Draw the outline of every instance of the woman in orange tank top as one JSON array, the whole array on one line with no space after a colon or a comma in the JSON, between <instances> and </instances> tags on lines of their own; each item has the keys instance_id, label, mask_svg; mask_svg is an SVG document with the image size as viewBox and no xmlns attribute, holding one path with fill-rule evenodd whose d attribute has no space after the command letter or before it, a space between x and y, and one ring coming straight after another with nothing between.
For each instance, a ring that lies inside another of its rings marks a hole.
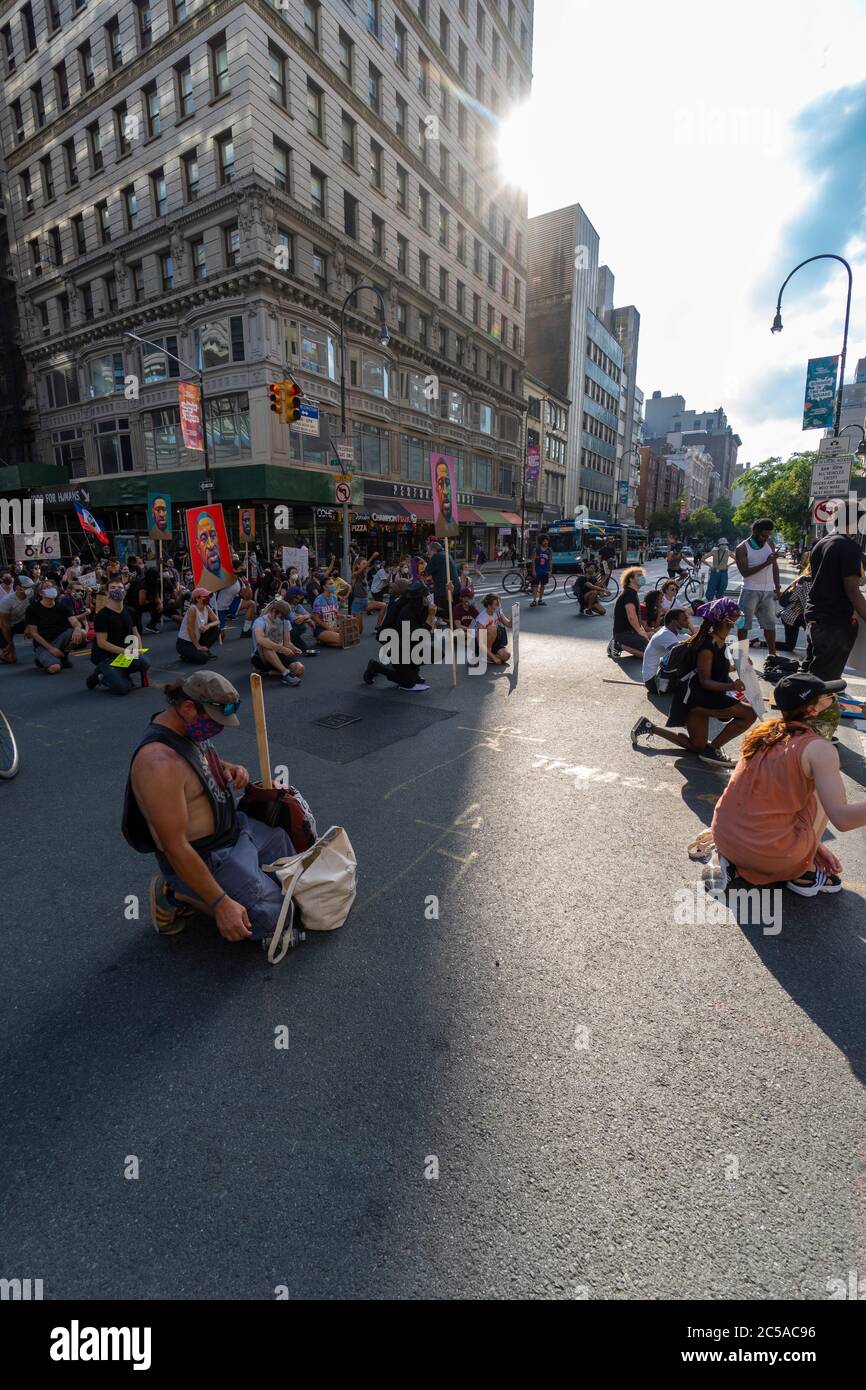
<instances>
[{"instance_id":1,"label":"woman in orange tank top","mask_svg":"<svg viewBox=\"0 0 866 1390\"><path fill-rule=\"evenodd\" d=\"M866 801L848 804L832 737L840 717L836 692L846 687L844 681L826 682L805 674L786 677L776 685L776 703L782 718L763 721L746 734L739 763L715 809L712 828L716 845L729 870L753 885L783 883L802 896L841 891L841 863L821 839L829 821L838 831L866 826Z\"/></svg>"}]
</instances>

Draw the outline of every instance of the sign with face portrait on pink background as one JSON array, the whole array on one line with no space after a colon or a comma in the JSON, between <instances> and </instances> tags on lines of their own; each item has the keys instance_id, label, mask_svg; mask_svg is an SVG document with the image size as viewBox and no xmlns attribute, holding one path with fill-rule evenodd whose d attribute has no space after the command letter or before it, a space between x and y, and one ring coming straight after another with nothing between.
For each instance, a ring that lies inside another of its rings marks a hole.
<instances>
[{"instance_id":1,"label":"sign with face portrait on pink background","mask_svg":"<svg viewBox=\"0 0 866 1390\"><path fill-rule=\"evenodd\" d=\"M430 459L432 495L435 533L438 538L459 536L459 514L456 499L455 460L452 456L431 452Z\"/></svg>"}]
</instances>

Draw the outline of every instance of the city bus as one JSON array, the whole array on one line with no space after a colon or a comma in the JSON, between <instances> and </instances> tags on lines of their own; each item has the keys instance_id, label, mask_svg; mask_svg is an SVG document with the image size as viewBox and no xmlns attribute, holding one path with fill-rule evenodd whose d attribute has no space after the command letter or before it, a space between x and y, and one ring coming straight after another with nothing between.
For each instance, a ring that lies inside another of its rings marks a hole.
<instances>
[{"instance_id":1,"label":"city bus","mask_svg":"<svg viewBox=\"0 0 866 1390\"><path fill-rule=\"evenodd\" d=\"M553 555L553 569L565 570L575 569L579 561L591 551L599 550L606 540L612 540L616 548L618 563L637 563L641 554L647 551L647 531L643 528L590 518L578 524L574 520L566 519L549 524L547 530Z\"/></svg>"}]
</instances>

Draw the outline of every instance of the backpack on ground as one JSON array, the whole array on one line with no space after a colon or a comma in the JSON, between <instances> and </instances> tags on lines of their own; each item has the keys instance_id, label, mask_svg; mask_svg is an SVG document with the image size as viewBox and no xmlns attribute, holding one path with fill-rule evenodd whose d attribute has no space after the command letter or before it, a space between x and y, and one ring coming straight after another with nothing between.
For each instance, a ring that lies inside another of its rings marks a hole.
<instances>
[{"instance_id":1,"label":"backpack on ground","mask_svg":"<svg viewBox=\"0 0 866 1390\"><path fill-rule=\"evenodd\" d=\"M332 931L343 925L355 900L356 892L356 856L346 831L341 827L333 826L305 852L263 866L264 872L276 874L283 888L284 897L279 917L268 950L268 958L271 964L278 964L297 939L297 931ZM296 908L299 915L297 926L295 918Z\"/></svg>"},{"instance_id":2,"label":"backpack on ground","mask_svg":"<svg viewBox=\"0 0 866 1390\"><path fill-rule=\"evenodd\" d=\"M260 783L250 783L238 805L238 811L272 827L280 827L287 833L296 852L307 851L317 840L316 822L312 811L302 794L295 788L263 788Z\"/></svg>"}]
</instances>

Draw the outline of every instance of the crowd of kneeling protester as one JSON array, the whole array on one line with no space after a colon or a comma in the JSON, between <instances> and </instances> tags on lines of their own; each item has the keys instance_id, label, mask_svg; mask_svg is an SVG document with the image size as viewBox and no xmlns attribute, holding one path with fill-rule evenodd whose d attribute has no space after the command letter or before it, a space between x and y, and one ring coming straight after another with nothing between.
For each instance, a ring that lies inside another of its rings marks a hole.
<instances>
[{"instance_id":1,"label":"crowd of kneeling protester","mask_svg":"<svg viewBox=\"0 0 866 1390\"><path fill-rule=\"evenodd\" d=\"M745 646L744 617L736 599L721 598L698 605L693 612L676 602L676 585L663 597L652 619L640 601L642 574L635 569L623 575L623 591L613 623L619 650L641 656L644 687L658 708L660 695L669 697L670 705L665 725L641 715L630 731L635 749L643 738L660 738L720 769L732 769L730 779L715 807L711 831L704 839L704 851L716 851L725 887L736 878L754 886L780 885L805 898L842 890L842 864L821 840L829 823L840 831L866 826L866 800L848 804L835 740L841 712L837 696L847 688L842 678L826 680L808 670L794 669L774 680L775 717L759 719L748 698L729 651L738 627ZM735 762L724 753L725 745L743 735L739 760ZM714 739L709 738L711 719L722 725Z\"/></svg>"},{"instance_id":2,"label":"crowd of kneeling protester","mask_svg":"<svg viewBox=\"0 0 866 1390\"><path fill-rule=\"evenodd\" d=\"M16 636L31 642L35 667L53 676L70 667L70 652L90 646L90 666L86 687L123 695L133 689L135 675L146 686L149 667L144 635L174 630L177 655L187 665L202 666L217 658L231 626L240 623L240 639L250 638L252 669L289 687L301 684L305 661L316 656L320 647L341 648L358 643L365 632L380 637L407 621L411 631L450 624L456 629L477 629L490 663L503 666L509 659L506 631L510 624L494 594L479 601L472 583L473 566L449 558L440 542L429 541L425 555L405 555L387 566L375 552L367 558L353 551L350 580L339 577L335 556L320 565L311 554L305 569L233 556L234 582L215 593L195 584L182 559L165 561L161 570L136 556L89 563L77 558L69 566L17 563L0 573L0 663L17 663ZM366 677L385 674L403 689L426 689L417 666L407 668L370 663Z\"/></svg>"}]
</instances>

